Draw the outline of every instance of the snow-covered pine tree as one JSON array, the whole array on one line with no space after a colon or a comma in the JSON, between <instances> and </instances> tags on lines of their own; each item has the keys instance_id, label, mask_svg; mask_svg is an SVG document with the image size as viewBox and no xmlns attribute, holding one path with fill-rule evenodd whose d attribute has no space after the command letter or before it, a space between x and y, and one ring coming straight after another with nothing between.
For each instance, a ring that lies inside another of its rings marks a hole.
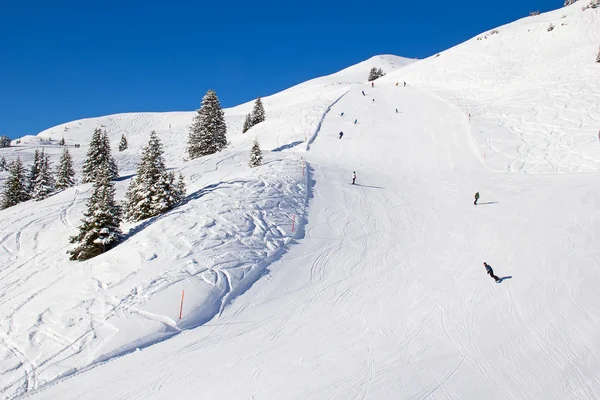
<instances>
[{"instance_id":1,"label":"snow-covered pine tree","mask_svg":"<svg viewBox=\"0 0 600 400\"><path fill-rule=\"evenodd\" d=\"M67 148L65 148L62 153L59 164L57 168L56 190L62 190L74 186L75 182L75 172L73 168L73 163L72 158Z\"/></svg>"},{"instance_id":2,"label":"snow-covered pine tree","mask_svg":"<svg viewBox=\"0 0 600 400\"><path fill-rule=\"evenodd\" d=\"M2 135L4 136L0 136L0 148L3 148L10 147L11 143L10 137Z\"/></svg>"},{"instance_id":3,"label":"snow-covered pine tree","mask_svg":"<svg viewBox=\"0 0 600 400\"><path fill-rule=\"evenodd\" d=\"M60 147L61 146L65 146L65 140L63 136L59 142Z\"/></svg>"},{"instance_id":4,"label":"snow-covered pine tree","mask_svg":"<svg viewBox=\"0 0 600 400\"><path fill-rule=\"evenodd\" d=\"M6 160L3 156L1 159L0 157L0 172L7 170L7 167Z\"/></svg>"},{"instance_id":5,"label":"snow-covered pine tree","mask_svg":"<svg viewBox=\"0 0 600 400\"><path fill-rule=\"evenodd\" d=\"M24 201L28 200L26 171L19 157L8 165L9 177L4 181L3 195L0 204L0 209L5 209Z\"/></svg>"},{"instance_id":6,"label":"snow-covered pine tree","mask_svg":"<svg viewBox=\"0 0 600 400\"><path fill-rule=\"evenodd\" d=\"M258 97L255 102L251 117L251 126L254 126L264 121L265 119L265 111L260 97Z\"/></svg>"},{"instance_id":7,"label":"snow-covered pine tree","mask_svg":"<svg viewBox=\"0 0 600 400\"><path fill-rule=\"evenodd\" d=\"M43 149L40 155L40 158L38 174L35 181L33 191L31 195L36 201L42 200L46 198L55 191L55 181L52 172L48 155L44 154Z\"/></svg>"},{"instance_id":8,"label":"snow-covered pine tree","mask_svg":"<svg viewBox=\"0 0 600 400\"><path fill-rule=\"evenodd\" d=\"M187 192L185 181L183 175L180 173L178 177L177 188L178 194L181 202L186 196L186 192Z\"/></svg>"},{"instance_id":9,"label":"snow-covered pine tree","mask_svg":"<svg viewBox=\"0 0 600 400\"><path fill-rule=\"evenodd\" d=\"M226 133L226 126L224 118L224 114L217 96L213 90L208 90L206 94L203 98L201 108L198 110L190 129L188 140L188 154L190 159L194 159L205 155L212 154L225 148L227 144Z\"/></svg>"},{"instance_id":10,"label":"snow-covered pine tree","mask_svg":"<svg viewBox=\"0 0 600 400\"><path fill-rule=\"evenodd\" d=\"M87 208L79 228L79 233L75 236L70 237L70 243L77 243L76 247L68 252L71 260L83 261L103 253L114 247L119 241L122 233L119 227L121 221L120 210L114 199L115 190L114 185L110 180L113 175L108 169L106 164L102 170L98 171L93 187L93 192L87 203Z\"/></svg>"},{"instance_id":11,"label":"snow-covered pine tree","mask_svg":"<svg viewBox=\"0 0 600 400\"><path fill-rule=\"evenodd\" d=\"M371 68L368 78L368 81L373 81L377 79L378 78L377 73L377 69L378 68L375 67Z\"/></svg>"},{"instance_id":12,"label":"snow-covered pine tree","mask_svg":"<svg viewBox=\"0 0 600 400\"><path fill-rule=\"evenodd\" d=\"M243 125L243 129L242 133L246 133L252 126L252 119L251 114L247 114Z\"/></svg>"},{"instance_id":13,"label":"snow-covered pine tree","mask_svg":"<svg viewBox=\"0 0 600 400\"><path fill-rule=\"evenodd\" d=\"M173 173L167 173L163 157L162 145L156 133L152 130L148 145L142 149L141 161L138 167L136 176L133 178L127 191L124 209L124 218L130 221L137 221L158 215L173 208L183 198L179 194L178 185L174 184L175 177Z\"/></svg>"},{"instance_id":14,"label":"snow-covered pine tree","mask_svg":"<svg viewBox=\"0 0 600 400\"><path fill-rule=\"evenodd\" d=\"M381 77L385 76L385 74L381 68L380 67L377 71L378 78Z\"/></svg>"},{"instance_id":15,"label":"snow-covered pine tree","mask_svg":"<svg viewBox=\"0 0 600 400\"><path fill-rule=\"evenodd\" d=\"M33 163L30 168L29 173L27 180L27 190L28 198L32 198L36 180L39 174L40 166L42 155L40 151L36 149L34 155L34 159Z\"/></svg>"},{"instance_id":16,"label":"snow-covered pine tree","mask_svg":"<svg viewBox=\"0 0 600 400\"><path fill-rule=\"evenodd\" d=\"M112 156L108 135L100 129L95 129L94 133L92 136L83 169L82 183L94 182L96 179L96 175L101 171L106 170L109 178L111 180L118 178L118 168L116 162Z\"/></svg>"},{"instance_id":17,"label":"snow-covered pine tree","mask_svg":"<svg viewBox=\"0 0 600 400\"><path fill-rule=\"evenodd\" d=\"M122 136L119 144L118 151L121 152L127 149L128 148L128 144L125 136L123 134Z\"/></svg>"},{"instance_id":18,"label":"snow-covered pine tree","mask_svg":"<svg viewBox=\"0 0 600 400\"><path fill-rule=\"evenodd\" d=\"M262 154L259 143L257 138L255 138L251 151L249 166L253 168L256 167L260 166L262 163Z\"/></svg>"}]
</instances>

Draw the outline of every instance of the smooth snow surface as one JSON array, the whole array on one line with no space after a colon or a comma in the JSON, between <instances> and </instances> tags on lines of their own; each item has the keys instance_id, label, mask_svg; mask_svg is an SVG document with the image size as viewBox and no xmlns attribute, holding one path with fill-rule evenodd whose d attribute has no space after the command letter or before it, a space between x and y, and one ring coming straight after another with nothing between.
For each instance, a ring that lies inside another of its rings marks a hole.
<instances>
[{"instance_id":1,"label":"smooth snow surface","mask_svg":"<svg viewBox=\"0 0 600 400\"><path fill-rule=\"evenodd\" d=\"M265 99L267 121L240 136L241 124L252 103L226 111L232 144L225 152L196 162L181 162L190 114L144 114L113 116L89 121L74 140L84 141L98 123L116 121L109 131L115 146L125 128L135 138L118 162L132 171L148 129L173 129L163 134L170 164L189 178L190 201L159 219L131 227L129 240L105 255L81 264L65 260L66 238L82 211L88 186L80 186L38 203L27 203L2 212L1 329L3 394L10 397L28 392L36 399L341 399L591 399L600 398L600 299L596 293L600 278L599 146L600 102L594 40L599 39L600 11L573 6L498 28L498 34L472 40L429 59L400 68L406 61L388 56L298 86ZM267 164L256 170L246 168L251 141L258 134ZM377 62L398 65L372 87L363 80ZM177 319L181 288L192 297L181 321ZM485 272L483 260L504 280L497 285ZM290 215L298 215L299 230L291 232ZM472 205L475 191L482 193L478 206ZM353 170L357 172L357 185L350 184ZM128 178L117 186L121 196ZM557 27L547 32L549 20Z\"/></svg>"}]
</instances>

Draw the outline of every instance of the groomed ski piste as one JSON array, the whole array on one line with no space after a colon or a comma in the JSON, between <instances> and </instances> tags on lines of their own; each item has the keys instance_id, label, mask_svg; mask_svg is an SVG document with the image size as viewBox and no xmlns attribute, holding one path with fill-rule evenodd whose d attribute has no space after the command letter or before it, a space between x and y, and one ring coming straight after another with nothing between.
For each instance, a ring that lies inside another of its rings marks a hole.
<instances>
[{"instance_id":1,"label":"groomed ski piste","mask_svg":"<svg viewBox=\"0 0 600 400\"><path fill-rule=\"evenodd\" d=\"M333 75L311 81L264 99L268 120L241 135L241 124L252 103L225 110L231 144L224 152L194 161L184 161L186 136L193 113L124 114L72 122L23 139L20 146L0 151L8 160L19 155L27 163L41 145L57 159L60 150L51 144L64 136L68 144L80 143L82 148L72 149L79 171L93 128L103 127L110 135L122 176L117 185L117 198L122 198L151 129L163 139L168 166L185 174L189 195L183 205L158 218L122 226L127 238L117 248L84 263L69 262L65 251L82 215L91 186L79 185L41 202L28 202L0 212L0 392L5 398L64 399L421 399L600 399L600 298L597 294L600 259L600 141L600 64L594 63L600 41L600 9L581 10L580 3L500 27L432 57L415 62L395 56L378 56ZM250 142L257 136L265 155L265 166L248 169ZM372 87L364 79L373 65L388 73ZM484 271L485 260L503 280L497 285ZM129 149L119 154L116 147L122 133L128 137ZM182 319L178 319L182 289L186 291ZM478 206L472 205L475 191L482 193Z\"/></svg>"}]
</instances>

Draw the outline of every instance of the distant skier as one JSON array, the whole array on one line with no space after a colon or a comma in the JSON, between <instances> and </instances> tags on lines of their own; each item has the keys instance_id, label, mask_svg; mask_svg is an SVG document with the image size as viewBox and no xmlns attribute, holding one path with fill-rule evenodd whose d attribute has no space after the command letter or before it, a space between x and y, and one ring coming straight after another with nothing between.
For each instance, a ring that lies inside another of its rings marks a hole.
<instances>
[{"instance_id":1,"label":"distant skier","mask_svg":"<svg viewBox=\"0 0 600 400\"><path fill-rule=\"evenodd\" d=\"M476 192L474 196L474 205L477 205L477 201L478 201L480 197L479 192Z\"/></svg>"},{"instance_id":2,"label":"distant skier","mask_svg":"<svg viewBox=\"0 0 600 400\"><path fill-rule=\"evenodd\" d=\"M356 175L355 170L352 175L352 183L354 186L356 178Z\"/></svg>"},{"instance_id":3,"label":"distant skier","mask_svg":"<svg viewBox=\"0 0 600 400\"><path fill-rule=\"evenodd\" d=\"M372 100L372 103L376 102L375 101L374 97Z\"/></svg>"},{"instance_id":4,"label":"distant skier","mask_svg":"<svg viewBox=\"0 0 600 400\"><path fill-rule=\"evenodd\" d=\"M396 108L396 113L399 113L398 108Z\"/></svg>"},{"instance_id":5,"label":"distant skier","mask_svg":"<svg viewBox=\"0 0 600 400\"><path fill-rule=\"evenodd\" d=\"M404 87L408 86L407 85L405 81L404 83Z\"/></svg>"},{"instance_id":6,"label":"distant skier","mask_svg":"<svg viewBox=\"0 0 600 400\"><path fill-rule=\"evenodd\" d=\"M341 139L342 138L344 133L342 132L344 131L340 131L339 135L339 139Z\"/></svg>"},{"instance_id":7,"label":"distant skier","mask_svg":"<svg viewBox=\"0 0 600 400\"><path fill-rule=\"evenodd\" d=\"M342 113L339 115L343 117L344 116L344 112L340 112Z\"/></svg>"},{"instance_id":8,"label":"distant skier","mask_svg":"<svg viewBox=\"0 0 600 400\"><path fill-rule=\"evenodd\" d=\"M363 91L362 90L362 95L365 96L365 92Z\"/></svg>"},{"instance_id":9,"label":"distant skier","mask_svg":"<svg viewBox=\"0 0 600 400\"><path fill-rule=\"evenodd\" d=\"M397 83L396 81L396 87L400 86L399 85L398 81Z\"/></svg>"},{"instance_id":10,"label":"distant skier","mask_svg":"<svg viewBox=\"0 0 600 400\"><path fill-rule=\"evenodd\" d=\"M371 82L372 88L374 88L374 82Z\"/></svg>"},{"instance_id":11,"label":"distant skier","mask_svg":"<svg viewBox=\"0 0 600 400\"><path fill-rule=\"evenodd\" d=\"M483 262L484 267L486 268L487 274L488 274L497 282L501 281L500 280L500 278L494 274L493 270L491 266L485 262Z\"/></svg>"},{"instance_id":12,"label":"distant skier","mask_svg":"<svg viewBox=\"0 0 600 400\"><path fill-rule=\"evenodd\" d=\"M355 119L354 124L357 124L357 119Z\"/></svg>"}]
</instances>

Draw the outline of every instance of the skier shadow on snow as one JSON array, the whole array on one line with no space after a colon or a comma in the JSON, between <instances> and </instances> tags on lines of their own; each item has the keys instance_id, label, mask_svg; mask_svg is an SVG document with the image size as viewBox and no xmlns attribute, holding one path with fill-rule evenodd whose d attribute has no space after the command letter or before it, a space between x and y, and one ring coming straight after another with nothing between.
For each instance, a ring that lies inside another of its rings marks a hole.
<instances>
[{"instance_id":1,"label":"skier shadow on snow","mask_svg":"<svg viewBox=\"0 0 600 400\"><path fill-rule=\"evenodd\" d=\"M477 203L477 205L488 205L493 204L497 204L500 202L486 202L484 203Z\"/></svg>"},{"instance_id":2,"label":"skier shadow on snow","mask_svg":"<svg viewBox=\"0 0 600 400\"><path fill-rule=\"evenodd\" d=\"M366 185L355 183L354 186L358 186L367 188L384 189L386 189L383 187L370 185Z\"/></svg>"},{"instance_id":3,"label":"skier shadow on snow","mask_svg":"<svg viewBox=\"0 0 600 400\"><path fill-rule=\"evenodd\" d=\"M275 152L280 152L297 146L305 142L301 141L297 141L287 144L286 144L272 150L270 151Z\"/></svg>"},{"instance_id":4,"label":"skier shadow on snow","mask_svg":"<svg viewBox=\"0 0 600 400\"><path fill-rule=\"evenodd\" d=\"M511 276L506 276L499 278L498 284L499 283L500 283L504 281L505 280L511 279L513 277Z\"/></svg>"}]
</instances>

